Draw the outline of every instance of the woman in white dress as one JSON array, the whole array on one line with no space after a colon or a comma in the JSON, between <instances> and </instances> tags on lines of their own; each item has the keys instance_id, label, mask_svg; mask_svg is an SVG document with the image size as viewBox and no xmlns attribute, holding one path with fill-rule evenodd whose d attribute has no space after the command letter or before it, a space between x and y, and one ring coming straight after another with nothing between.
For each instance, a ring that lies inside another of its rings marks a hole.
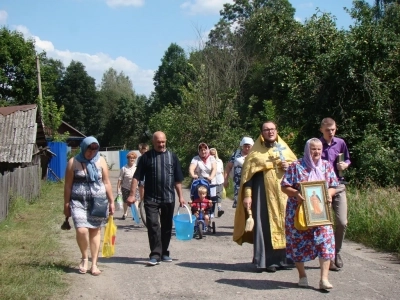
<instances>
[{"instance_id":1,"label":"woman in white dress","mask_svg":"<svg viewBox=\"0 0 400 300\"><path fill-rule=\"evenodd\" d=\"M224 210L222 208L222 195L224 187L223 188L224 178L224 171L223 160L219 159L217 150L215 148L211 148L210 151L210 155L214 157L216 160L216 166L217 164L216 173L216 200L218 204L218 214L217 212L218 217L220 217L224 214Z\"/></svg>"}]
</instances>

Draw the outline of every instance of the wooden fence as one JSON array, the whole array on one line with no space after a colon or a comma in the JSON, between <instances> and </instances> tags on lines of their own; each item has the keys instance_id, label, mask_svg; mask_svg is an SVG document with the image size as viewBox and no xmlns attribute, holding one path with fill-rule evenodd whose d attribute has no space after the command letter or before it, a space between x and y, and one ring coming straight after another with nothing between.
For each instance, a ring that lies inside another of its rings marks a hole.
<instances>
[{"instance_id":1,"label":"wooden fence","mask_svg":"<svg viewBox=\"0 0 400 300\"><path fill-rule=\"evenodd\" d=\"M35 165L27 167L21 168L17 168L12 172L8 172L3 175L0 174L0 221L4 220L8 213L10 202L13 198L21 197L28 201L32 200L39 196L40 192L41 182L41 169L40 165Z\"/></svg>"}]
</instances>

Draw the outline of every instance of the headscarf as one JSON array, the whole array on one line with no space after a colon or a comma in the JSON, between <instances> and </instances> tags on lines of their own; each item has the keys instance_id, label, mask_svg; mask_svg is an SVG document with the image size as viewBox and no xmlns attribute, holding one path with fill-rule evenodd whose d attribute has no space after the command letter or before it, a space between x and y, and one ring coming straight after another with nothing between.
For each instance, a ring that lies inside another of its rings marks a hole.
<instances>
[{"instance_id":1,"label":"headscarf","mask_svg":"<svg viewBox=\"0 0 400 300\"><path fill-rule=\"evenodd\" d=\"M252 138L248 137L243 137L243 138L240 143L240 147L241 147L246 144L248 144L252 146L254 145L254 140Z\"/></svg>"},{"instance_id":2,"label":"headscarf","mask_svg":"<svg viewBox=\"0 0 400 300\"><path fill-rule=\"evenodd\" d=\"M210 155L210 151L207 144L203 142L201 142L198 146L198 150L199 156L202 160L205 164L207 160ZM207 151L206 150L205 157L201 157L200 154L200 148L201 146L205 146Z\"/></svg>"},{"instance_id":3,"label":"headscarf","mask_svg":"<svg viewBox=\"0 0 400 300\"><path fill-rule=\"evenodd\" d=\"M307 169L311 169L310 173L309 174L308 181L314 181L325 180L325 177L321 171L322 164L322 160L320 157L317 163L315 164L311 156L311 151L310 149L311 143L321 143L319 139L315 138L310 138L306 143L304 150L304 155L303 160L305 164Z\"/></svg>"},{"instance_id":4,"label":"headscarf","mask_svg":"<svg viewBox=\"0 0 400 300\"><path fill-rule=\"evenodd\" d=\"M95 143L99 146L99 143L96 138L92 137L94 136L89 136L82 140L81 144L80 145L80 153L75 156L75 158L78 162L85 163L88 175L88 180L92 182L100 180L99 179L99 178L96 165L95 164L99 159L100 157L99 150L97 150L96 154L92 159L88 160L86 159L84 155L87 149L91 144Z\"/></svg>"}]
</instances>

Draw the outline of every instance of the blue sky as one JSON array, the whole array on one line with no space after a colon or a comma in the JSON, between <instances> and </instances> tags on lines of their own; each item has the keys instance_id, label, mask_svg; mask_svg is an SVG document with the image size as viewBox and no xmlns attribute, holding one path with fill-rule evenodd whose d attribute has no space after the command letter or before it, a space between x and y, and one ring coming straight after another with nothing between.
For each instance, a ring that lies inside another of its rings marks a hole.
<instances>
[{"instance_id":1,"label":"blue sky","mask_svg":"<svg viewBox=\"0 0 400 300\"><path fill-rule=\"evenodd\" d=\"M61 60L66 67L72 59L80 61L84 64L89 75L95 78L98 85L101 81L102 74L110 67L123 72L131 78L135 91L148 96L153 89L153 77L168 46L172 43L177 43L187 51L201 46L201 40L206 38L208 33L219 20L219 12L223 7L223 3L233 3L233 0L1 0L0 5L0 26L6 26L11 29L21 31L24 35L35 39L38 51L45 50L48 56ZM337 17L337 26L346 28L353 22L342 7L352 7L352 0L316 0L312 1L302 0L290 0L296 11L295 18L302 22L313 14L317 7L324 11L330 12Z\"/></svg>"}]
</instances>

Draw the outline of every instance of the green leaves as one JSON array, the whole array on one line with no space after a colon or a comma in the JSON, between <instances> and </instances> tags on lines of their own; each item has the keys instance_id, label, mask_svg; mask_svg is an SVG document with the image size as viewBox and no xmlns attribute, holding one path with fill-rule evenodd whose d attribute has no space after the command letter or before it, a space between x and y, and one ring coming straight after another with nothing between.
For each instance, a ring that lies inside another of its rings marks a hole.
<instances>
[{"instance_id":1,"label":"green leaves","mask_svg":"<svg viewBox=\"0 0 400 300\"><path fill-rule=\"evenodd\" d=\"M36 53L33 40L25 40L23 36L20 32L8 30L5 26L0 29L0 100L3 100L8 105L30 104L34 103L38 93L36 70Z\"/></svg>"}]
</instances>

